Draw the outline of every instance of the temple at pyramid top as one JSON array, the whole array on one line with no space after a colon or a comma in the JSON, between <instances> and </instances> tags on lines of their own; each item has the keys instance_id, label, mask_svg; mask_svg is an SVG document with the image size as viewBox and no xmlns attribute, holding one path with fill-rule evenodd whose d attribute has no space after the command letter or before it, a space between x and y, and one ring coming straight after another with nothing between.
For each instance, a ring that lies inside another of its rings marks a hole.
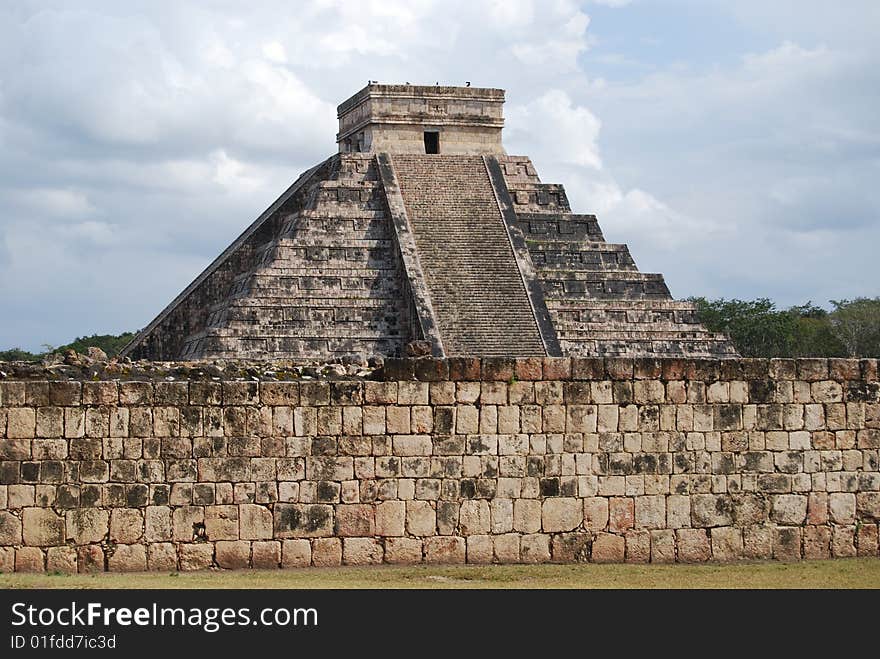
<instances>
[{"instance_id":1,"label":"temple at pyramid top","mask_svg":"<svg viewBox=\"0 0 880 659\"><path fill-rule=\"evenodd\" d=\"M692 302L673 300L662 275L639 272L626 244L607 242L594 215L573 213L562 185L542 182L528 156L507 155L502 144L504 90L469 87L370 84L339 106L338 152L305 172L225 250L133 339L121 354L145 359L258 359L329 360L351 354L393 356L426 352L435 356L655 356L723 357L737 354L726 336L708 332L700 323Z\"/></svg>"},{"instance_id":2,"label":"temple at pyramid top","mask_svg":"<svg viewBox=\"0 0 880 659\"><path fill-rule=\"evenodd\" d=\"M503 154L502 139L504 90L471 87L388 85L371 83L338 106L339 131L337 137L340 153L362 152L379 153L467 155L486 154Z\"/></svg>"}]
</instances>

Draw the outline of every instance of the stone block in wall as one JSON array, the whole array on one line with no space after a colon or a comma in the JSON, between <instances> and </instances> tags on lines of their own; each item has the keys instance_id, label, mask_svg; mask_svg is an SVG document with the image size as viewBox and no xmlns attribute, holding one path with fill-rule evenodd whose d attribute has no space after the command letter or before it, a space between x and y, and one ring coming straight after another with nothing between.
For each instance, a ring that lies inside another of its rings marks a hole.
<instances>
[{"instance_id":1,"label":"stone block in wall","mask_svg":"<svg viewBox=\"0 0 880 659\"><path fill-rule=\"evenodd\" d=\"M584 521L584 512L582 500L576 498L558 497L544 499L542 507L542 528L544 532L564 532L571 531L580 526Z\"/></svg>"},{"instance_id":2,"label":"stone block in wall","mask_svg":"<svg viewBox=\"0 0 880 659\"><path fill-rule=\"evenodd\" d=\"M799 560L802 556L801 546L802 540L802 529L799 527L790 527L780 526L771 529L773 540L773 558L781 560Z\"/></svg>"},{"instance_id":3,"label":"stone block in wall","mask_svg":"<svg viewBox=\"0 0 880 659\"><path fill-rule=\"evenodd\" d=\"M123 405L151 405L153 402L153 386L151 382L128 381L119 383L119 403Z\"/></svg>"},{"instance_id":4,"label":"stone block in wall","mask_svg":"<svg viewBox=\"0 0 880 659\"><path fill-rule=\"evenodd\" d=\"M251 550L251 564L256 569L274 569L279 567L281 563L281 542L272 540L267 541L256 541L252 543Z\"/></svg>"},{"instance_id":5,"label":"stone block in wall","mask_svg":"<svg viewBox=\"0 0 880 659\"><path fill-rule=\"evenodd\" d=\"M15 549L14 572L37 573L45 572L45 554L39 547L20 547Z\"/></svg>"},{"instance_id":6,"label":"stone block in wall","mask_svg":"<svg viewBox=\"0 0 880 659\"><path fill-rule=\"evenodd\" d=\"M423 558L423 544L421 540L412 538L402 537L394 537L385 539L385 561L390 564L409 565L421 563Z\"/></svg>"},{"instance_id":7,"label":"stone block in wall","mask_svg":"<svg viewBox=\"0 0 880 659\"><path fill-rule=\"evenodd\" d=\"M570 563L587 562L590 557L592 542L592 534L581 532L574 532L572 533L563 533L552 536L551 545L551 561L558 563Z\"/></svg>"},{"instance_id":8,"label":"stone block in wall","mask_svg":"<svg viewBox=\"0 0 880 659\"><path fill-rule=\"evenodd\" d=\"M46 571L52 573L63 573L72 574L78 572L77 557L77 552L73 547L65 546L49 547L46 552Z\"/></svg>"},{"instance_id":9,"label":"stone block in wall","mask_svg":"<svg viewBox=\"0 0 880 659\"><path fill-rule=\"evenodd\" d=\"M35 508L23 508L21 518L21 531L24 544L30 546L56 546L64 544L66 538L64 518L58 515L50 509ZM11 527L13 535L16 531L16 526L7 520Z\"/></svg>"},{"instance_id":10,"label":"stone block in wall","mask_svg":"<svg viewBox=\"0 0 880 659\"><path fill-rule=\"evenodd\" d=\"M550 536L546 534L528 534L522 536L520 540L520 561L523 563L544 563L549 562L551 558L550 547Z\"/></svg>"},{"instance_id":11,"label":"stone block in wall","mask_svg":"<svg viewBox=\"0 0 880 659\"><path fill-rule=\"evenodd\" d=\"M706 529L699 528L697 529L680 529L675 532L678 552L678 557L681 562L701 562L708 561L711 557L711 547Z\"/></svg>"},{"instance_id":12,"label":"stone block in wall","mask_svg":"<svg viewBox=\"0 0 880 659\"><path fill-rule=\"evenodd\" d=\"M494 553L493 541L491 535L471 535L466 538L466 562L470 564L488 564L492 562Z\"/></svg>"},{"instance_id":13,"label":"stone block in wall","mask_svg":"<svg viewBox=\"0 0 880 659\"><path fill-rule=\"evenodd\" d=\"M666 497L662 495L655 495L651 496L637 496L634 501L634 523L636 528L647 529L658 529L666 527Z\"/></svg>"},{"instance_id":14,"label":"stone block in wall","mask_svg":"<svg viewBox=\"0 0 880 659\"><path fill-rule=\"evenodd\" d=\"M856 495L857 514L859 519L876 521L880 520L880 492L861 492Z\"/></svg>"},{"instance_id":15,"label":"stone block in wall","mask_svg":"<svg viewBox=\"0 0 880 659\"><path fill-rule=\"evenodd\" d=\"M322 504L295 504L275 503L274 508L274 537L279 538L291 538L324 537L333 535L334 529L334 511L333 506Z\"/></svg>"},{"instance_id":16,"label":"stone block in wall","mask_svg":"<svg viewBox=\"0 0 880 659\"><path fill-rule=\"evenodd\" d=\"M377 540L373 538L351 537L347 537L343 539L343 564L348 565L377 565L383 563L384 549L381 543Z\"/></svg>"},{"instance_id":17,"label":"stone block in wall","mask_svg":"<svg viewBox=\"0 0 880 659\"><path fill-rule=\"evenodd\" d=\"M273 517L269 508L263 505L251 504L240 504L238 518L239 526L239 535L242 540L263 540L273 538Z\"/></svg>"},{"instance_id":18,"label":"stone block in wall","mask_svg":"<svg viewBox=\"0 0 880 659\"><path fill-rule=\"evenodd\" d=\"M742 530L738 528L728 527L715 527L710 530L711 550L713 560L720 561L733 561L743 558L743 545Z\"/></svg>"},{"instance_id":19,"label":"stone block in wall","mask_svg":"<svg viewBox=\"0 0 880 659\"><path fill-rule=\"evenodd\" d=\"M826 559L831 557L831 528L823 526L805 526L803 540L804 546L803 554L805 559Z\"/></svg>"},{"instance_id":20,"label":"stone block in wall","mask_svg":"<svg viewBox=\"0 0 880 659\"><path fill-rule=\"evenodd\" d=\"M214 545L210 543L195 543L189 544L186 543L178 545L179 553L179 568L183 571L194 571L208 569L212 567L214 563Z\"/></svg>"},{"instance_id":21,"label":"stone block in wall","mask_svg":"<svg viewBox=\"0 0 880 659\"><path fill-rule=\"evenodd\" d=\"M20 518L7 510L0 510L0 546L22 545L22 522ZM31 532L31 538L36 537L34 532ZM32 518L31 523L36 523Z\"/></svg>"},{"instance_id":22,"label":"stone block in wall","mask_svg":"<svg viewBox=\"0 0 880 659\"><path fill-rule=\"evenodd\" d=\"M448 564L465 563L466 559L466 543L464 538L455 536L435 536L426 538L424 542L424 550L425 562L431 564Z\"/></svg>"},{"instance_id":23,"label":"stone block in wall","mask_svg":"<svg viewBox=\"0 0 880 659\"><path fill-rule=\"evenodd\" d=\"M592 546L591 558L592 562L601 563L610 563L623 562L625 558L625 539L621 536L609 533L599 532L595 537Z\"/></svg>"},{"instance_id":24,"label":"stone block in wall","mask_svg":"<svg viewBox=\"0 0 880 659\"><path fill-rule=\"evenodd\" d=\"M534 358L520 358L516 360L515 367L515 379L520 380L534 381L542 379L543 359L536 357Z\"/></svg>"},{"instance_id":25,"label":"stone block in wall","mask_svg":"<svg viewBox=\"0 0 880 659\"><path fill-rule=\"evenodd\" d=\"M178 569L178 559L177 552L174 545L168 542L162 542L147 545L147 569L151 571L173 571Z\"/></svg>"},{"instance_id":26,"label":"stone block in wall","mask_svg":"<svg viewBox=\"0 0 880 659\"><path fill-rule=\"evenodd\" d=\"M281 547L281 567L285 568L298 567L308 567L312 562L310 541L305 539L282 540Z\"/></svg>"},{"instance_id":27,"label":"stone block in wall","mask_svg":"<svg viewBox=\"0 0 880 659\"><path fill-rule=\"evenodd\" d=\"M481 373L481 379L485 381L509 381L513 379L515 375L515 360L509 358L493 357L482 358Z\"/></svg>"},{"instance_id":28,"label":"stone block in wall","mask_svg":"<svg viewBox=\"0 0 880 659\"><path fill-rule=\"evenodd\" d=\"M614 497L609 500L609 531L616 533L621 533L634 527L634 502L632 498L626 497Z\"/></svg>"},{"instance_id":29,"label":"stone block in wall","mask_svg":"<svg viewBox=\"0 0 880 659\"><path fill-rule=\"evenodd\" d=\"M147 570L147 560L145 547L141 544L119 544L114 547L112 552L107 557L107 567L109 571L118 572L142 572Z\"/></svg>"},{"instance_id":30,"label":"stone block in wall","mask_svg":"<svg viewBox=\"0 0 880 659\"><path fill-rule=\"evenodd\" d=\"M770 519L779 524L793 526L803 524L806 518L807 508L807 496L797 495L780 494L771 497L771 508Z\"/></svg>"},{"instance_id":31,"label":"stone block in wall","mask_svg":"<svg viewBox=\"0 0 880 659\"><path fill-rule=\"evenodd\" d=\"M324 537L326 538L317 538L312 541L312 562L315 567L332 567L342 565L342 541L338 538Z\"/></svg>"},{"instance_id":32,"label":"stone block in wall","mask_svg":"<svg viewBox=\"0 0 880 659\"><path fill-rule=\"evenodd\" d=\"M880 549L880 537L878 537L878 526L875 524L862 524L857 527L857 534L856 539L858 556L877 556Z\"/></svg>"},{"instance_id":33,"label":"stone block in wall","mask_svg":"<svg viewBox=\"0 0 880 659\"><path fill-rule=\"evenodd\" d=\"M480 358L464 357L452 357L448 359L449 369L449 379L457 381L479 381L481 378L481 370L482 366Z\"/></svg>"},{"instance_id":34,"label":"stone block in wall","mask_svg":"<svg viewBox=\"0 0 880 659\"><path fill-rule=\"evenodd\" d=\"M625 543L625 561L628 563L646 563L650 561L650 532L646 530L639 530L636 529L627 531L624 535Z\"/></svg>"}]
</instances>

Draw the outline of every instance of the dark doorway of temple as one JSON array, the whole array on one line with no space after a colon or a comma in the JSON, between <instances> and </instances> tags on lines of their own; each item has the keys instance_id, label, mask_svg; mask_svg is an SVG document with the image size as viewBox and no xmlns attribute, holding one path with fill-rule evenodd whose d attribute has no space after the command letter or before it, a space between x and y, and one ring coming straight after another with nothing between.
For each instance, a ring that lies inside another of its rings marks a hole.
<instances>
[{"instance_id":1,"label":"dark doorway of temple","mask_svg":"<svg viewBox=\"0 0 880 659\"><path fill-rule=\"evenodd\" d=\"M440 154L439 139L439 132L435 131L425 131L424 134L425 154Z\"/></svg>"}]
</instances>

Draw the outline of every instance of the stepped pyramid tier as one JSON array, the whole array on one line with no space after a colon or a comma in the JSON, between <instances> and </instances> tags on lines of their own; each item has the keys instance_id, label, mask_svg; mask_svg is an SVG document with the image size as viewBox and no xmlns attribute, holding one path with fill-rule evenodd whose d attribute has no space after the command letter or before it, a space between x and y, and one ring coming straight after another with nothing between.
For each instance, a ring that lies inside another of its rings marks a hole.
<instances>
[{"instance_id":1,"label":"stepped pyramid tier","mask_svg":"<svg viewBox=\"0 0 880 659\"><path fill-rule=\"evenodd\" d=\"M661 274L640 273L626 245L607 242L595 216L572 213L562 185L542 183L528 157L507 155L501 144L503 89L370 84L339 106L338 153L304 173L124 349L122 355L156 360L251 359L329 360L351 354L402 356L412 342L435 356L657 356L721 357L737 355L726 336L706 331L690 302L673 300Z\"/></svg>"}]
</instances>

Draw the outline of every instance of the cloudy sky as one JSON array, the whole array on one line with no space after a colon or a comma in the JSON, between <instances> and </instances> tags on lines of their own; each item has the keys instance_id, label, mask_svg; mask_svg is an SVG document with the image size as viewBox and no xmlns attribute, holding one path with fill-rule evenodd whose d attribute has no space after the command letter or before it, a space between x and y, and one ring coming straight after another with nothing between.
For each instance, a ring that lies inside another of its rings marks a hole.
<instances>
[{"instance_id":1,"label":"cloudy sky","mask_svg":"<svg viewBox=\"0 0 880 659\"><path fill-rule=\"evenodd\" d=\"M783 305L880 294L880 4L875 0L598 0L587 2L532 0L316 0L312 2L215 0L16 0L0 3L0 348L60 345L78 336L142 328L301 173L335 151L335 106L370 80L473 85L507 89L505 142L508 153L531 155L543 180L565 184L575 212L596 212L609 242L627 242L641 270L664 272L674 296L771 297Z\"/></svg>"}]
</instances>

